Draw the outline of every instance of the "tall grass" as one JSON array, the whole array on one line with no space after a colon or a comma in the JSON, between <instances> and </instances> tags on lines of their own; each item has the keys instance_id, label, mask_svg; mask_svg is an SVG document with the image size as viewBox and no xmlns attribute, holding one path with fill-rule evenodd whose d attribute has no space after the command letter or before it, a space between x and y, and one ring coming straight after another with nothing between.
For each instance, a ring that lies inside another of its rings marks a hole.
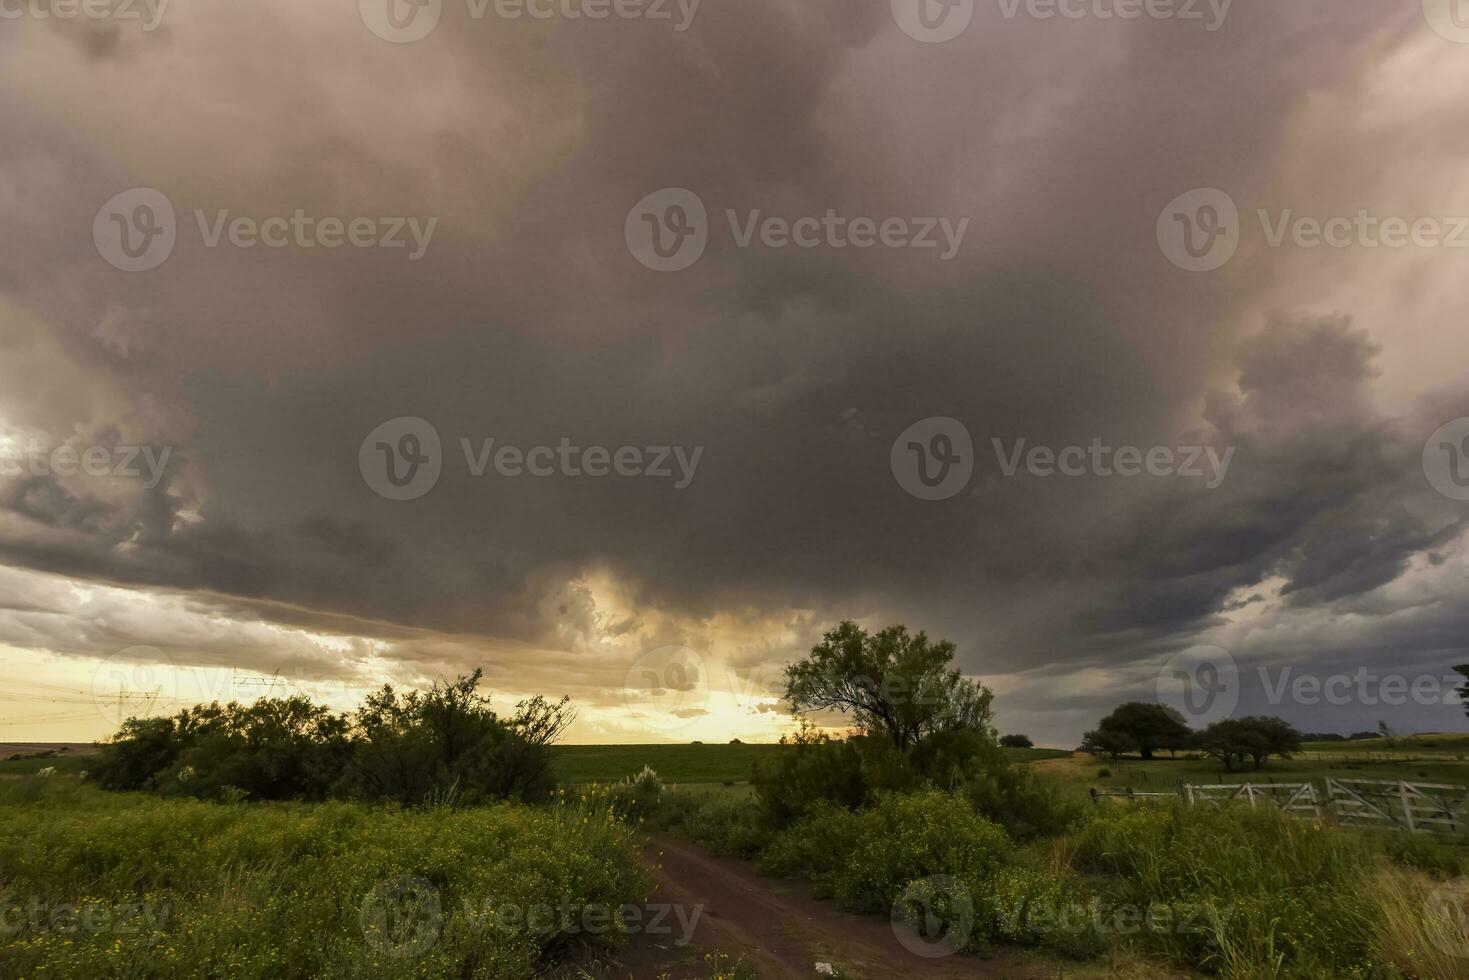
<instances>
[{"instance_id":1,"label":"tall grass","mask_svg":"<svg viewBox=\"0 0 1469 980\"><path fill-rule=\"evenodd\" d=\"M98 791L70 780L24 780L0 793L0 976L76 977L209 976L237 978L438 977L517 978L531 976L546 956L571 942L616 943L618 932L586 933L580 911L644 902L651 885L638 860L641 836L605 810L591 810L571 800L543 809L506 804L468 810L407 810L342 803L219 804ZM527 912L565 907L578 918ZM119 914L142 911L121 928Z\"/></svg>"},{"instance_id":2,"label":"tall grass","mask_svg":"<svg viewBox=\"0 0 1469 980\"><path fill-rule=\"evenodd\" d=\"M1141 908L1188 909L1191 926L1142 931L1141 942L1179 962L1230 978L1366 976L1373 967L1372 942L1380 915L1373 892L1374 849L1364 838L1315 823L1292 819L1272 810L1186 808L1182 807L1125 809L1099 815L1077 837L1074 862L1081 870L1109 875L1114 899Z\"/></svg>"},{"instance_id":3,"label":"tall grass","mask_svg":"<svg viewBox=\"0 0 1469 980\"><path fill-rule=\"evenodd\" d=\"M1416 980L1469 980L1469 937L1464 932L1466 892L1463 888L1441 882L1420 871L1398 867L1384 862L1373 881L1373 887L1382 915L1375 945L1379 958L1406 977Z\"/></svg>"}]
</instances>

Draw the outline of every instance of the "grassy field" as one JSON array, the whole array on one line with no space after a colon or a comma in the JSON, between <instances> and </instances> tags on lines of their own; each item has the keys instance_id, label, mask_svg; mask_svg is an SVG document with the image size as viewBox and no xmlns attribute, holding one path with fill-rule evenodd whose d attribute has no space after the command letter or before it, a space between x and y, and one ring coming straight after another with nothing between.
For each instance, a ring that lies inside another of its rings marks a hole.
<instances>
[{"instance_id":1,"label":"grassy field","mask_svg":"<svg viewBox=\"0 0 1469 980\"><path fill-rule=\"evenodd\" d=\"M643 838L608 812L571 803L537 808L507 804L458 810L405 810L349 804L254 803L226 805L132 793L108 793L68 778L7 780L0 788L0 916L0 976L77 978L172 977L290 978L391 976L508 978L532 976L545 953L567 942L586 909L606 920L624 903L643 903L652 884L638 858ZM578 941L612 942L616 933L581 929Z\"/></svg>"},{"instance_id":2,"label":"grassy field","mask_svg":"<svg viewBox=\"0 0 1469 980\"><path fill-rule=\"evenodd\" d=\"M1114 761L1078 754L1036 762L1036 770L1065 779L1079 787L1094 787L1102 791L1130 789L1142 792L1172 792L1183 782L1202 784L1257 782L1297 782L1333 779L1402 780L1469 785L1469 736L1457 734L1395 738L1391 746L1379 741L1307 743L1302 752L1290 760L1272 759L1260 770L1244 767L1228 773L1212 759L1181 756L1172 760L1165 755L1149 762L1127 757Z\"/></svg>"},{"instance_id":3,"label":"grassy field","mask_svg":"<svg viewBox=\"0 0 1469 980\"><path fill-rule=\"evenodd\" d=\"M781 746L773 744L720 744L564 745L555 748L555 766L558 777L565 783L614 782L636 774L646 765L652 767L665 782L682 785L697 784L743 783L748 781L754 764L780 750ZM1012 749L1005 752L1014 761L1032 761L1069 757L1071 752L1051 749Z\"/></svg>"}]
</instances>

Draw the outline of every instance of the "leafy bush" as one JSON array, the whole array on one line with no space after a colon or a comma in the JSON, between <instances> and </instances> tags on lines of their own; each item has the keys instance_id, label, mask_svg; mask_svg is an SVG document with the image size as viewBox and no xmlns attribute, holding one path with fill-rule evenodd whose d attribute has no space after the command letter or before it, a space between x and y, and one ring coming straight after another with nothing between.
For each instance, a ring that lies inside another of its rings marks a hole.
<instances>
[{"instance_id":1,"label":"leafy bush","mask_svg":"<svg viewBox=\"0 0 1469 980\"><path fill-rule=\"evenodd\" d=\"M966 803L948 794L932 790L905 795L885 793L871 809L851 812L827 804L814 809L807 817L778 836L762 856L761 868L768 873L806 876L822 891L835 897L841 906L855 912L888 912L901 892L914 880L941 875L956 877L977 888L990 880L1013 855L1013 846L1002 828L974 812Z\"/></svg>"},{"instance_id":2,"label":"leafy bush","mask_svg":"<svg viewBox=\"0 0 1469 980\"><path fill-rule=\"evenodd\" d=\"M1011 764L998 757L988 764L972 766L960 792L978 812L999 824L1019 842L1064 834L1078 825L1087 815L1089 804L1072 788L1058 780L1039 775L1024 767Z\"/></svg>"},{"instance_id":3,"label":"leafy bush","mask_svg":"<svg viewBox=\"0 0 1469 980\"><path fill-rule=\"evenodd\" d=\"M1121 809L1101 814L1087 824L1075 840L1075 864L1080 870L1113 875L1114 898L1133 907L1187 915L1199 928L1142 931L1142 941L1179 962L1229 977L1286 976L1348 976L1369 966L1371 941L1378 915L1368 880L1373 864L1371 849L1360 837L1285 816L1274 810L1189 808L1182 807Z\"/></svg>"},{"instance_id":4,"label":"leafy bush","mask_svg":"<svg viewBox=\"0 0 1469 980\"><path fill-rule=\"evenodd\" d=\"M0 899L21 931L0 938L0 976L297 978L385 976L514 978L534 976L540 962L573 939L616 944L619 932L571 935L584 909L614 912L621 904L645 902L651 884L639 861L641 837L608 813L571 802L535 809L513 804L434 813L343 803L263 803L240 807L136 794L112 794L70 781L49 780L38 799L19 803L11 786L0 789L0 867L6 869ZM141 909L128 930L58 928L51 912L82 907L104 923L120 909ZM573 914L569 920L557 914L563 900Z\"/></svg>"},{"instance_id":5,"label":"leafy bush","mask_svg":"<svg viewBox=\"0 0 1469 980\"><path fill-rule=\"evenodd\" d=\"M715 854L746 859L754 858L769 839L770 832L757 805L747 799L734 799L722 794L713 794L687 791L663 794L655 808L648 815L645 829L672 833L700 844Z\"/></svg>"},{"instance_id":6,"label":"leafy bush","mask_svg":"<svg viewBox=\"0 0 1469 980\"><path fill-rule=\"evenodd\" d=\"M784 827L799 819L817 803L828 802L847 807L861 806L869 799L869 792L863 770L863 761L855 740L835 740L804 722L796 734L782 737L783 750L767 762L757 762L751 780L767 820L774 827Z\"/></svg>"},{"instance_id":7,"label":"leafy bush","mask_svg":"<svg viewBox=\"0 0 1469 980\"><path fill-rule=\"evenodd\" d=\"M130 719L93 762L90 772L104 789L149 790L217 799L223 794L258 800L320 800L331 796L440 806L501 800L546 801L554 790L550 746L574 716L565 699L555 704L538 697L520 703L511 718L500 718L477 690L480 671L425 692L401 694L388 687L369 696L355 713L341 716L302 697L263 699L249 705L217 703L185 709L169 719Z\"/></svg>"},{"instance_id":8,"label":"leafy bush","mask_svg":"<svg viewBox=\"0 0 1469 980\"><path fill-rule=\"evenodd\" d=\"M1072 875L1060 875L1030 867L1014 866L1000 869L978 902L980 914L988 916L992 934L1006 941L1020 945L1049 947L1079 959L1098 955L1107 944L1094 917L1086 915L1086 889Z\"/></svg>"}]
</instances>

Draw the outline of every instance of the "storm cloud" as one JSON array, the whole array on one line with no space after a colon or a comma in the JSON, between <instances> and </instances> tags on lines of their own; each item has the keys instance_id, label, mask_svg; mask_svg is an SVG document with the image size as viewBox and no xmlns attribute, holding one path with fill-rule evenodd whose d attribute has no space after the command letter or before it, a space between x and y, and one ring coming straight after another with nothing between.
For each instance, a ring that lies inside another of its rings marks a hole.
<instances>
[{"instance_id":1,"label":"storm cloud","mask_svg":"<svg viewBox=\"0 0 1469 980\"><path fill-rule=\"evenodd\" d=\"M562 693L613 710L639 658L672 645L698 650L761 716L775 671L839 618L906 623L958 641L963 667L996 685L1001 723L1065 744L1119 696L1149 693L1159 664L1181 649L1212 642L1247 664L1433 671L1469 659L1469 598L1462 590L1466 509L1424 479L1427 436L1469 410L1458 252L1272 247L1255 213L1436 215L1469 214L1460 106L1439 93L1469 79L1469 51L1435 34L1416 4L1236 1L1219 30L1182 20L1036 19L982 1L963 36L929 45L903 33L886 1L704 0L686 31L652 19L509 20L449 2L432 34L402 45L377 37L353 4L173 2L156 30L20 17L0 37L0 436L15 454L40 445L45 463L0 478L0 644L88 659L146 642L179 663L420 681L485 663L497 688ZM759 217L969 221L953 259L923 248L741 245L732 226ZM1004 473L1001 445L1198 448L1231 460L1217 487L1187 476ZM271 218L438 220L427 249L208 243L221 211L261 226ZM475 474L472 452L491 438L495 447L627 448L702 451L691 480L567 471ZM680 273L645 269L624 241L629 208L661 188L687 188L708 208L709 244L701 259ZM1221 188L1240 206L1240 249L1223 269L1184 272L1159 248L1159 213L1193 188ZM156 269L122 272L100 256L93 229L99 207L137 186L163 193L177 214L177 244ZM957 420L973 438L973 477L948 500L919 500L894 477L893 442L919 419ZM440 439L438 481L416 500L387 500L364 476L358 456L370 432L394 418L423 419ZM1380 709L1357 704L1346 715L1279 707L1305 727L1362 726ZM172 451L156 485L115 465L125 449ZM62 447L107 449L114 468L101 476L54 465ZM1462 710L1447 704L1403 721L1451 726Z\"/></svg>"}]
</instances>

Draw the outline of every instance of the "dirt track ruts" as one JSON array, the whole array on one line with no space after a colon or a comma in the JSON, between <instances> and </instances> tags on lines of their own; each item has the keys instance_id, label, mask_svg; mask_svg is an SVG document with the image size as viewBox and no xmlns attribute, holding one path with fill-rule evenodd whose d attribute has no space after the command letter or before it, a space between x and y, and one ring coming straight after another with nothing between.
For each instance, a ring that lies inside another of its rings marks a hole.
<instances>
[{"instance_id":1,"label":"dirt track ruts","mask_svg":"<svg viewBox=\"0 0 1469 980\"><path fill-rule=\"evenodd\" d=\"M715 857L694 845L663 835L656 835L649 849L649 860L661 866L657 873L658 890L652 902L681 903L690 909L703 906L692 939L700 947L743 958L766 980L817 977L816 962L832 962L846 975L871 980L914 977L1038 980L1043 974L1001 958L985 960L966 956L920 957L901 946L886 918L852 915L841 912L832 903L814 899L804 884L760 877L747 862Z\"/></svg>"}]
</instances>

